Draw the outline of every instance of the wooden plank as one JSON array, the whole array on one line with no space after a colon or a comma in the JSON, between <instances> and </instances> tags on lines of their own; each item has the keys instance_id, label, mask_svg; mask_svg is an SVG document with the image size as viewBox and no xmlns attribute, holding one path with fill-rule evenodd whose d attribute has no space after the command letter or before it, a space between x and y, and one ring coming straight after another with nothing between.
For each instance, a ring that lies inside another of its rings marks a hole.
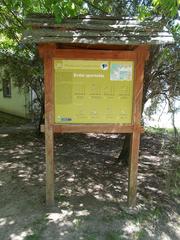
<instances>
[{"instance_id":1,"label":"wooden plank","mask_svg":"<svg viewBox=\"0 0 180 240\"><path fill-rule=\"evenodd\" d=\"M49 45L45 46L44 47L41 51L44 49L46 57L44 59L44 69L45 89L45 145L46 165L46 202L47 206L51 206L54 205L54 137L52 125L54 119L53 102L53 78L52 63L52 59L50 54L48 57L48 53L52 50L53 47ZM41 54L42 56L42 51Z\"/></svg>"},{"instance_id":2,"label":"wooden plank","mask_svg":"<svg viewBox=\"0 0 180 240\"><path fill-rule=\"evenodd\" d=\"M47 54L54 58L65 59L87 59L91 60L106 59L113 59L132 60L136 60L136 52L133 50L110 50L90 49L85 49L87 48L81 49L62 49L56 48L56 44L53 44L52 42L52 50ZM46 44L45 43L41 43L40 45L39 43L39 52L41 57L45 57L47 53L45 50L46 48ZM103 45L96 45L96 47L103 47Z\"/></svg>"},{"instance_id":3,"label":"wooden plank","mask_svg":"<svg viewBox=\"0 0 180 240\"><path fill-rule=\"evenodd\" d=\"M140 124L141 118L142 106L143 88L144 73L144 69L145 61L148 60L149 56L148 46L144 45L145 46L141 45L134 51L137 53L136 68L136 79L134 91L134 100L133 114L134 118L133 121L135 125L136 125Z\"/></svg>"},{"instance_id":4,"label":"wooden plank","mask_svg":"<svg viewBox=\"0 0 180 240\"><path fill-rule=\"evenodd\" d=\"M131 206L135 206L136 204L137 185L138 164L138 157L140 138L140 132L138 131L133 131L131 138L131 148L129 165L129 169L128 184L128 205Z\"/></svg>"},{"instance_id":5,"label":"wooden plank","mask_svg":"<svg viewBox=\"0 0 180 240\"><path fill-rule=\"evenodd\" d=\"M93 45L94 44L102 44L111 45L109 44L116 45L125 45L123 44L130 45L148 44L152 45L157 44L155 45L161 44L165 44L165 43L169 44L174 43L174 40L172 36L162 37L156 36L158 37L152 37L150 36L145 38L141 37L127 37L129 36L121 37L80 37L82 36L76 37L66 37L52 36L54 37L48 36L41 36L31 35L27 35L22 38L23 43L24 42L28 42L33 43L31 42L38 43L72 43L76 44L77 43Z\"/></svg>"},{"instance_id":6,"label":"wooden plank","mask_svg":"<svg viewBox=\"0 0 180 240\"><path fill-rule=\"evenodd\" d=\"M141 46L136 49L137 56L136 65L136 73L134 89L133 110L133 124L137 126L137 130L135 127L131 137L131 148L129 165L129 169L128 190L128 202L129 206L134 206L136 203L137 182L138 162L139 147L140 139L140 131L138 130L140 125L141 119L142 98L143 94L143 88L144 68L144 64L148 57L148 47L146 46Z\"/></svg>"},{"instance_id":7,"label":"wooden plank","mask_svg":"<svg viewBox=\"0 0 180 240\"><path fill-rule=\"evenodd\" d=\"M117 23L119 22L115 21L113 22L107 21L96 21L98 22L92 21L84 21L80 22L76 21L71 21L67 22L65 21L59 24L55 22L49 22L45 20L43 21L45 22L30 22L26 24L28 26L34 29L40 28L41 29L45 28L50 29L57 29L64 30L62 29L73 30L97 30L95 29L102 30L116 30L121 30L125 29L129 30L142 31L147 32L145 31L153 32L164 31L168 31L168 30L165 26L160 23L154 24L152 22L148 22L144 23L143 22L134 24L126 21Z\"/></svg>"},{"instance_id":8,"label":"wooden plank","mask_svg":"<svg viewBox=\"0 0 180 240\"><path fill-rule=\"evenodd\" d=\"M46 125L45 130L45 145L46 163L46 205L49 206L53 206L54 204L54 138L53 129Z\"/></svg>"},{"instance_id":9,"label":"wooden plank","mask_svg":"<svg viewBox=\"0 0 180 240\"><path fill-rule=\"evenodd\" d=\"M103 59L114 59L131 60L135 60L136 58L136 53L133 51L126 51L108 50L96 50L78 49L57 49L56 51L52 52L52 53L55 58L70 59L90 59L94 60Z\"/></svg>"},{"instance_id":10,"label":"wooden plank","mask_svg":"<svg viewBox=\"0 0 180 240\"><path fill-rule=\"evenodd\" d=\"M143 127L139 127L131 125L110 124L109 124L54 124L53 126L52 124L53 131L56 133L131 133L135 130L137 130L142 133L144 132L144 131ZM44 125L41 125L41 132L44 132L45 128Z\"/></svg>"},{"instance_id":11,"label":"wooden plank","mask_svg":"<svg viewBox=\"0 0 180 240\"><path fill-rule=\"evenodd\" d=\"M133 38L137 37L139 40L141 36L142 38L163 37L167 37L171 36L167 31L165 32L166 31L160 32L162 31L156 32L158 31L154 32L153 30L149 31L137 31L137 29L133 31L129 29L125 28L126 29L110 29L110 31L106 31L109 29L101 30L97 28L93 30L86 29L82 30L74 29L75 30L68 29L70 30L64 29L66 30L56 29L41 28L39 29L27 30L24 35L24 37L27 36L46 37L63 37L61 38L67 37L71 37L75 38L76 37L80 38L87 37L93 38L94 37L120 37L118 38L124 37Z\"/></svg>"},{"instance_id":12,"label":"wooden plank","mask_svg":"<svg viewBox=\"0 0 180 240\"><path fill-rule=\"evenodd\" d=\"M71 17L69 18L65 18L61 21L63 22L57 23L55 17L51 16L44 17L40 17L33 15L35 16L27 16L25 20L25 23L28 24L39 23L56 24L60 25L65 23L69 23L71 24L76 23L80 24L81 23L89 23L96 24L98 25L103 23L103 24L107 23L112 24L116 23L117 24L132 24L136 25L139 23L146 24L146 22L151 24L152 26L152 21L149 21L143 22L137 18L133 18L127 17L118 18L114 17L115 18L105 17L97 18L95 17L91 18L87 16L76 18ZM156 24L160 21L157 21L153 24L158 25Z\"/></svg>"},{"instance_id":13,"label":"wooden plank","mask_svg":"<svg viewBox=\"0 0 180 240\"><path fill-rule=\"evenodd\" d=\"M80 19L72 19L74 18L65 19L60 23L56 22L55 18L26 18L25 20L25 24L29 26L36 27L56 27L56 28L60 27L77 28L81 27L85 28L90 27L90 25L94 26L94 28L100 26L100 25L105 26L114 26L119 27L117 26L128 27L142 27L145 29L150 29L151 26L151 29L159 29L163 27L163 22L159 19L157 19L157 21L148 20L144 21L140 21L139 19L112 19L108 18L94 19L89 19L85 17L86 18Z\"/></svg>"},{"instance_id":14,"label":"wooden plank","mask_svg":"<svg viewBox=\"0 0 180 240\"><path fill-rule=\"evenodd\" d=\"M82 44L76 43L78 44L69 43L65 44L64 42L64 44L58 43L57 45L58 49L67 49L71 50L73 49L77 49L82 50L80 49L93 50L103 50L114 51L112 50L121 51L131 51L136 50L134 49L138 46L130 45L109 45L93 44L95 45Z\"/></svg>"},{"instance_id":15,"label":"wooden plank","mask_svg":"<svg viewBox=\"0 0 180 240\"><path fill-rule=\"evenodd\" d=\"M104 15L106 16L102 15L85 15L87 16L81 15L76 16L67 18L65 19L67 20L72 19L76 19L76 20L81 19L85 20L83 19L92 20L92 19L95 20L93 19L98 20L108 20L106 19L113 20L138 20L138 17L136 16L118 16Z\"/></svg>"},{"instance_id":16,"label":"wooden plank","mask_svg":"<svg viewBox=\"0 0 180 240\"><path fill-rule=\"evenodd\" d=\"M72 125L68 124L67 125L63 124L65 125L54 125L53 128L55 132L68 133L120 133L131 132L133 131L133 127L131 126L123 126L112 124L103 124L105 125L97 124L83 124L79 125L71 124Z\"/></svg>"},{"instance_id":17,"label":"wooden plank","mask_svg":"<svg viewBox=\"0 0 180 240\"><path fill-rule=\"evenodd\" d=\"M111 23L106 22L106 23L99 21L97 23L89 22L84 22L80 23L76 22L68 23L63 23L59 24L53 23L49 23L45 21L41 23L31 23L33 30L39 29L40 30L45 30L43 29L58 31L69 30L81 30L100 31L108 31L106 30L115 31L124 31L124 30L136 32L145 32L143 33L150 32L148 33L155 32L159 32L163 31L167 32L168 30L167 28L163 28L158 25L146 24L148 25L135 24L125 23L127 22L117 24L117 22Z\"/></svg>"},{"instance_id":18,"label":"wooden plank","mask_svg":"<svg viewBox=\"0 0 180 240\"><path fill-rule=\"evenodd\" d=\"M51 58L54 53L56 50L56 44L54 43L41 43L39 44L38 45L38 49L40 57L44 59L47 58ZM45 65L44 63L44 67L45 69Z\"/></svg>"},{"instance_id":19,"label":"wooden plank","mask_svg":"<svg viewBox=\"0 0 180 240\"><path fill-rule=\"evenodd\" d=\"M65 20L82 20L80 19L86 20L84 19L91 20L95 19L100 20L134 20L138 20L140 19L136 16L120 16L102 15L77 15L79 16L67 17L66 16ZM55 17L51 14L43 13L30 13L32 14L28 14L26 19L28 19L30 21L34 19L35 21L37 18L37 21L43 19L43 20L50 19L54 19L55 21ZM162 18L161 16L158 16L154 17L150 17L145 21L150 21L152 22L154 20L156 22L161 20Z\"/></svg>"}]
</instances>

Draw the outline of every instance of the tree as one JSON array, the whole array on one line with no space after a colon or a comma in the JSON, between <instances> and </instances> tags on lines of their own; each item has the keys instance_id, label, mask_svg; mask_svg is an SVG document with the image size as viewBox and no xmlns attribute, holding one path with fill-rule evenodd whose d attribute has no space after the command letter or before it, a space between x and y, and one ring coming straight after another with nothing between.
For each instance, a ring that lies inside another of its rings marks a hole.
<instances>
[{"instance_id":1,"label":"tree","mask_svg":"<svg viewBox=\"0 0 180 240\"><path fill-rule=\"evenodd\" d=\"M167 24L174 34L177 41L176 46L172 47L162 46L151 50L150 58L146 70L144 87L143 106L148 99L151 99L152 103L149 114L155 109L158 103L164 99L167 99L172 113L177 112L173 104L175 99L179 96L179 83L177 80L177 75L179 60L178 49L179 51L179 25L174 23L174 19L177 17L179 0L142 0L122 0L118 1L110 0L67 0L58 1L60 0L1 0L0 5L1 14L0 15L0 64L7 70L0 72L1 79L3 78L3 74L11 74L14 84L20 88L30 87L36 92L37 98L42 110L40 120L42 120L44 106L42 65L39 58L34 45L24 45L20 43L21 35L25 27L23 23L25 18L28 14L33 12L54 14L58 23L65 17L75 16L83 14L94 14L103 15L110 14L114 16L122 16L126 15L131 16L137 15L142 19L161 14L164 24ZM127 162L129 150L129 145L130 137L127 135L125 142L120 158Z\"/></svg>"},{"instance_id":2,"label":"tree","mask_svg":"<svg viewBox=\"0 0 180 240\"><path fill-rule=\"evenodd\" d=\"M175 112L179 110L175 108L175 100L179 99L180 91L179 93L180 88L179 75L179 46L180 42L179 40L180 32L180 28L179 24L174 24L174 20L178 14L178 1L168 1L154 0L150 6L148 2L149 9L146 5L139 6L139 17L143 19L158 13L163 16L164 21L174 35L177 43L173 46L162 46L154 47L150 49L150 56L145 68L144 84L144 88L142 105L142 109L144 109L145 103L149 100L151 100L151 104L147 112L149 115L156 111L158 104L167 99L169 105L169 109L172 114L172 123L174 128L176 140L179 142L179 135L174 120ZM130 141L131 139L128 133L125 138L122 150L119 156L118 161L122 162L124 165L128 165L128 161L130 152Z\"/></svg>"},{"instance_id":3,"label":"tree","mask_svg":"<svg viewBox=\"0 0 180 240\"><path fill-rule=\"evenodd\" d=\"M39 106L40 106L38 115L39 121L42 121L43 116L44 112L44 99L43 74L42 64L41 63L37 53L35 51L34 53L28 49L22 49L20 45L19 45L12 47L7 45L7 46L2 49L1 50L0 55L0 59L1 73L0 71L1 80L6 79L11 79L13 83L14 86L18 87L19 91L28 91L28 88L29 89L33 90L36 96L35 102L36 101L37 101ZM33 54L33 57L30 56Z\"/></svg>"},{"instance_id":4,"label":"tree","mask_svg":"<svg viewBox=\"0 0 180 240\"><path fill-rule=\"evenodd\" d=\"M41 61L38 56L37 50L35 45L31 44L27 45L22 44L21 41L22 32L25 30L24 20L26 15L32 12L51 13L56 16L57 21L61 21L62 18L66 16L73 16L79 13L84 13L83 6L83 1L76 1L76 5L71 1L65 1L43 0L38 1L36 0L2 0L0 3L0 12L1 10L0 19L0 64L1 68L0 75L0 80L6 79L7 77L11 79L14 85L18 87L20 90L25 89L31 88L35 92L36 96L35 101L38 103L40 111L38 114L39 116L39 124L38 130L40 130L40 125L43 121L44 109L44 91L43 69Z\"/></svg>"},{"instance_id":5,"label":"tree","mask_svg":"<svg viewBox=\"0 0 180 240\"><path fill-rule=\"evenodd\" d=\"M147 101L151 101L150 106L146 110L146 115L150 116L158 110L158 105L162 103L162 102L166 103L167 102L169 106L169 110L172 115L172 126L173 124L176 140L176 142L179 142L179 136L178 131L175 125L175 113L179 110L175 107L175 103L179 98L180 94L179 69L180 71L179 64L179 43L173 46L158 46L150 48L150 56L148 61L145 66L144 85L142 108L144 111L144 107ZM130 135L127 135L125 138L123 147L120 155L117 161L121 161L125 165L127 165L130 151Z\"/></svg>"}]
</instances>

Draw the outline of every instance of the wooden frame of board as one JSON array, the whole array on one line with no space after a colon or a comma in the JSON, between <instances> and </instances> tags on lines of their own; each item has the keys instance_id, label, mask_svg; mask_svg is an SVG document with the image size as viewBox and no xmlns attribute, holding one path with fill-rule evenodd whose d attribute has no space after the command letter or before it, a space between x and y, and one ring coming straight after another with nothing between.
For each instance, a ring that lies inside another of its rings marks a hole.
<instances>
[{"instance_id":1,"label":"wooden frame of board","mask_svg":"<svg viewBox=\"0 0 180 240\"><path fill-rule=\"evenodd\" d=\"M137 181L138 161L138 156L140 139L140 135L143 131L143 127L141 125L141 111L143 91L144 65L149 56L148 47L143 45L137 46L132 50L98 50L80 49L76 48L72 49L59 49L55 43L39 44L39 55L43 58L44 64L45 98L45 124L41 128L45 133L45 142L46 164L46 202L49 206L54 204L54 190L55 192L54 175L55 168L54 165L54 133L127 133L131 134L131 149L129 163L128 193L128 203L130 207L136 204ZM72 123L64 124L55 124L54 117L54 79L53 60L54 58L58 59L85 59L90 60L105 59L134 61L135 67L135 71L133 91L133 103L132 124L70 124Z\"/></svg>"}]
</instances>

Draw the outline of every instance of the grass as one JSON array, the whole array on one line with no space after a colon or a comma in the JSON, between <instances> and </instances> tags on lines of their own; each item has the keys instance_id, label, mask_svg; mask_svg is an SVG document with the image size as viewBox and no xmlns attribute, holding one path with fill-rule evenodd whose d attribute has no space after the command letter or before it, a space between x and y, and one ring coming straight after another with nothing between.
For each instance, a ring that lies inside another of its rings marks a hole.
<instances>
[{"instance_id":1,"label":"grass","mask_svg":"<svg viewBox=\"0 0 180 240\"><path fill-rule=\"evenodd\" d=\"M122 240L123 239L121 234L117 232L108 232L105 238L107 240Z\"/></svg>"},{"instance_id":2,"label":"grass","mask_svg":"<svg viewBox=\"0 0 180 240\"><path fill-rule=\"evenodd\" d=\"M138 233L137 231L136 238L136 239L141 240L143 240L148 238L148 234L146 230L145 229L141 229Z\"/></svg>"},{"instance_id":3,"label":"grass","mask_svg":"<svg viewBox=\"0 0 180 240\"><path fill-rule=\"evenodd\" d=\"M167 191L171 193L172 197L180 197L180 168L178 164L177 167L170 171L169 174L167 181L167 189L168 187Z\"/></svg>"},{"instance_id":4,"label":"grass","mask_svg":"<svg viewBox=\"0 0 180 240\"><path fill-rule=\"evenodd\" d=\"M154 221L160 219L160 217L162 217L164 213L163 207L157 205L154 209L151 209L139 212L137 215L133 216L133 219L135 223L139 223L142 224L146 221Z\"/></svg>"},{"instance_id":5,"label":"grass","mask_svg":"<svg viewBox=\"0 0 180 240\"><path fill-rule=\"evenodd\" d=\"M146 134L147 133L152 134L158 136L162 138L167 137L168 137L170 141L169 146L169 148L173 154L175 153L176 155L180 155L180 141L179 137L175 137L174 134L174 129L172 128L159 128L149 127L145 127ZM180 130L178 127L177 130L179 134L180 137Z\"/></svg>"},{"instance_id":6,"label":"grass","mask_svg":"<svg viewBox=\"0 0 180 240\"><path fill-rule=\"evenodd\" d=\"M147 127L145 127L146 132L153 133L155 133L159 134L167 132L167 129L163 128Z\"/></svg>"},{"instance_id":7,"label":"grass","mask_svg":"<svg viewBox=\"0 0 180 240\"><path fill-rule=\"evenodd\" d=\"M177 143L175 149L175 153L178 155L180 155L180 143Z\"/></svg>"},{"instance_id":8,"label":"grass","mask_svg":"<svg viewBox=\"0 0 180 240\"><path fill-rule=\"evenodd\" d=\"M40 217L40 218L35 220L31 225L32 226L30 226L33 233L27 236L26 236L24 240L38 240L42 239L41 236L43 231L45 230L48 220L46 216L42 216L44 217Z\"/></svg>"},{"instance_id":9,"label":"grass","mask_svg":"<svg viewBox=\"0 0 180 240\"><path fill-rule=\"evenodd\" d=\"M26 124L30 121L29 120L21 117L16 116L9 114L1 112L0 113L0 127L18 126Z\"/></svg>"},{"instance_id":10,"label":"grass","mask_svg":"<svg viewBox=\"0 0 180 240\"><path fill-rule=\"evenodd\" d=\"M97 239L96 236L92 236L94 235L90 236L87 236L87 240L96 240Z\"/></svg>"},{"instance_id":11,"label":"grass","mask_svg":"<svg viewBox=\"0 0 180 240\"><path fill-rule=\"evenodd\" d=\"M168 135L173 136L174 134L174 129L172 128L161 128L149 127L145 127L145 129L147 133L160 134L170 134ZM178 130L177 128L178 132L180 131L179 127Z\"/></svg>"},{"instance_id":12,"label":"grass","mask_svg":"<svg viewBox=\"0 0 180 240\"><path fill-rule=\"evenodd\" d=\"M33 235L30 235L26 237L25 236L25 240L40 240L40 236L36 234L31 234Z\"/></svg>"}]
</instances>

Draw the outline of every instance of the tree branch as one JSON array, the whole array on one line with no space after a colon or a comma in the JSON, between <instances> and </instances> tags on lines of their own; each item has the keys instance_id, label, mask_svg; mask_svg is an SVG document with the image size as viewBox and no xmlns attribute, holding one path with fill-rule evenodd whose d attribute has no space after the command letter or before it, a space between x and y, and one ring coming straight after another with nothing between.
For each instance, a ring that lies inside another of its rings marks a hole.
<instances>
[{"instance_id":1,"label":"tree branch","mask_svg":"<svg viewBox=\"0 0 180 240\"><path fill-rule=\"evenodd\" d=\"M2 2L10 13L12 14L14 18L21 26L21 27L25 28L24 24L23 24L21 20L20 22L20 20L15 14L12 10L12 9L8 7L8 4L4 1L6 0L1 0Z\"/></svg>"},{"instance_id":2,"label":"tree branch","mask_svg":"<svg viewBox=\"0 0 180 240\"><path fill-rule=\"evenodd\" d=\"M91 6L93 8L105 14L109 14L109 13L105 11L96 5L91 2L92 1L86 0L84 2Z\"/></svg>"}]
</instances>

